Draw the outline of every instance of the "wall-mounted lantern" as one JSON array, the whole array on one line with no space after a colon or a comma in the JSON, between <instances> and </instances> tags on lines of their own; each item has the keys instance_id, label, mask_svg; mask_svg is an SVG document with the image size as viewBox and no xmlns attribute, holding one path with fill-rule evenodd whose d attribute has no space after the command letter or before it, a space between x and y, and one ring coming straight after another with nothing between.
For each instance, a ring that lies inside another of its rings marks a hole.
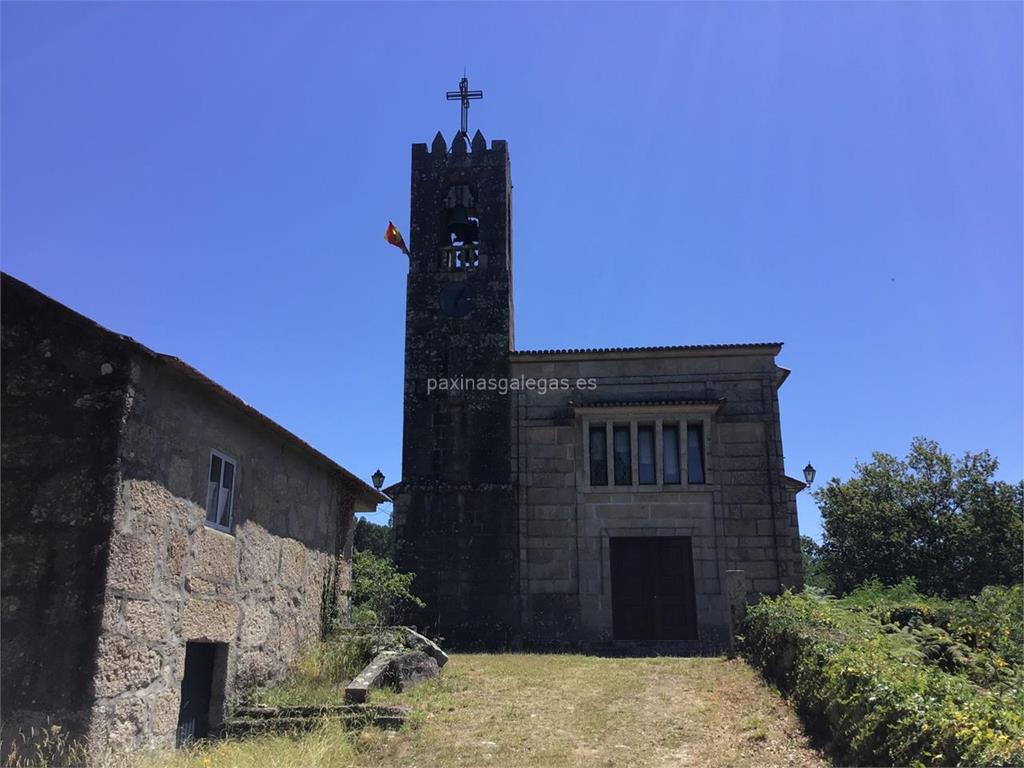
<instances>
[{"instance_id":1,"label":"wall-mounted lantern","mask_svg":"<svg viewBox=\"0 0 1024 768\"><path fill-rule=\"evenodd\" d=\"M807 485L809 486L813 484L816 473L816 469L812 465L810 461L803 470L803 474Z\"/></svg>"}]
</instances>

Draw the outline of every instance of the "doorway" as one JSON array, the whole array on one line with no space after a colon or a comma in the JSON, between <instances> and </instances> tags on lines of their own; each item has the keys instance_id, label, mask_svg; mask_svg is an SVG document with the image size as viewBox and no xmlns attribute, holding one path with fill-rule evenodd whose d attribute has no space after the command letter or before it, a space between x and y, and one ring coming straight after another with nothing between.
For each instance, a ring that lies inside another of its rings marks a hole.
<instances>
[{"instance_id":1,"label":"doorway","mask_svg":"<svg viewBox=\"0 0 1024 768\"><path fill-rule=\"evenodd\" d=\"M696 608L691 537L615 537L610 539L610 557L612 596L613 636L616 641L651 641L660 642L693 641L697 639Z\"/></svg>"},{"instance_id":2,"label":"doorway","mask_svg":"<svg viewBox=\"0 0 1024 768\"><path fill-rule=\"evenodd\" d=\"M209 736L213 728L219 726L222 719L226 673L227 645L220 643L198 642L186 642L185 670L181 686L181 699L176 741L179 747Z\"/></svg>"}]
</instances>

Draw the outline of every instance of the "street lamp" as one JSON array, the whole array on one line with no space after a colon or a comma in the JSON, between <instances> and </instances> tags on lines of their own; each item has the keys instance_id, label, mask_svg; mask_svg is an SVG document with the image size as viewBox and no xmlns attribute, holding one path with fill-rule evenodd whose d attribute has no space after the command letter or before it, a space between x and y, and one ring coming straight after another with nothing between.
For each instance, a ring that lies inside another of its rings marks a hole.
<instances>
[{"instance_id":1,"label":"street lamp","mask_svg":"<svg viewBox=\"0 0 1024 768\"><path fill-rule=\"evenodd\" d=\"M372 474L372 482L375 489L379 490L382 488L385 476L379 468ZM806 469L805 472L806 475Z\"/></svg>"},{"instance_id":2,"label":"street lamp","mask_svg":"<svg viewBox=\"0 0 1024 768\"><path fill-rule=\"evenodd\" d=\"M803 474L807 485L809 486L812 485L816 474L816 470L809 462L803 470Z\"/></svg>"}]
</instances>

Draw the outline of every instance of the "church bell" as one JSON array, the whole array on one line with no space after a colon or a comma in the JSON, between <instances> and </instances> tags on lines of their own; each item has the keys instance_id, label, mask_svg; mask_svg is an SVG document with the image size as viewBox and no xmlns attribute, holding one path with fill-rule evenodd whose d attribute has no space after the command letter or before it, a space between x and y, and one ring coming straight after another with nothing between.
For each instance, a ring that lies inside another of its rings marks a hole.
<instances>
[{"instance_id":1,"label":"church bell","mask_svg":"<svg viewBox=\"0 0 1024 768\"><path fill-rule=\"evenodd\" d=\"M476 219L470 217L467 208L461 205L457 205L449 210L448 217L448 230L457 242L467 243L479 241L479 224Z\"/></svg>"}]
</instances>

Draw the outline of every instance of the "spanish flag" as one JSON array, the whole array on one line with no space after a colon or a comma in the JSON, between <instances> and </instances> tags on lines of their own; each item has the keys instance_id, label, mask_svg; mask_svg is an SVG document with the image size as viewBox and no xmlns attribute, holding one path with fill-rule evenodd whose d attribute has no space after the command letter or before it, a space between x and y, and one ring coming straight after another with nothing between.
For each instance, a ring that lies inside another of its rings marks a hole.
<instances>
[{"instance_id":1,"label":"spanish flag","mask_svg":"<svg viewBox=\"0 0 1024 768\"><path fill-rule=\"evenodd\" d=\"M387 242L399 248L402 252L408 256L409 252L401 234L393 222L389 221L384 237Z\"/></svg>"}]
</instances>

